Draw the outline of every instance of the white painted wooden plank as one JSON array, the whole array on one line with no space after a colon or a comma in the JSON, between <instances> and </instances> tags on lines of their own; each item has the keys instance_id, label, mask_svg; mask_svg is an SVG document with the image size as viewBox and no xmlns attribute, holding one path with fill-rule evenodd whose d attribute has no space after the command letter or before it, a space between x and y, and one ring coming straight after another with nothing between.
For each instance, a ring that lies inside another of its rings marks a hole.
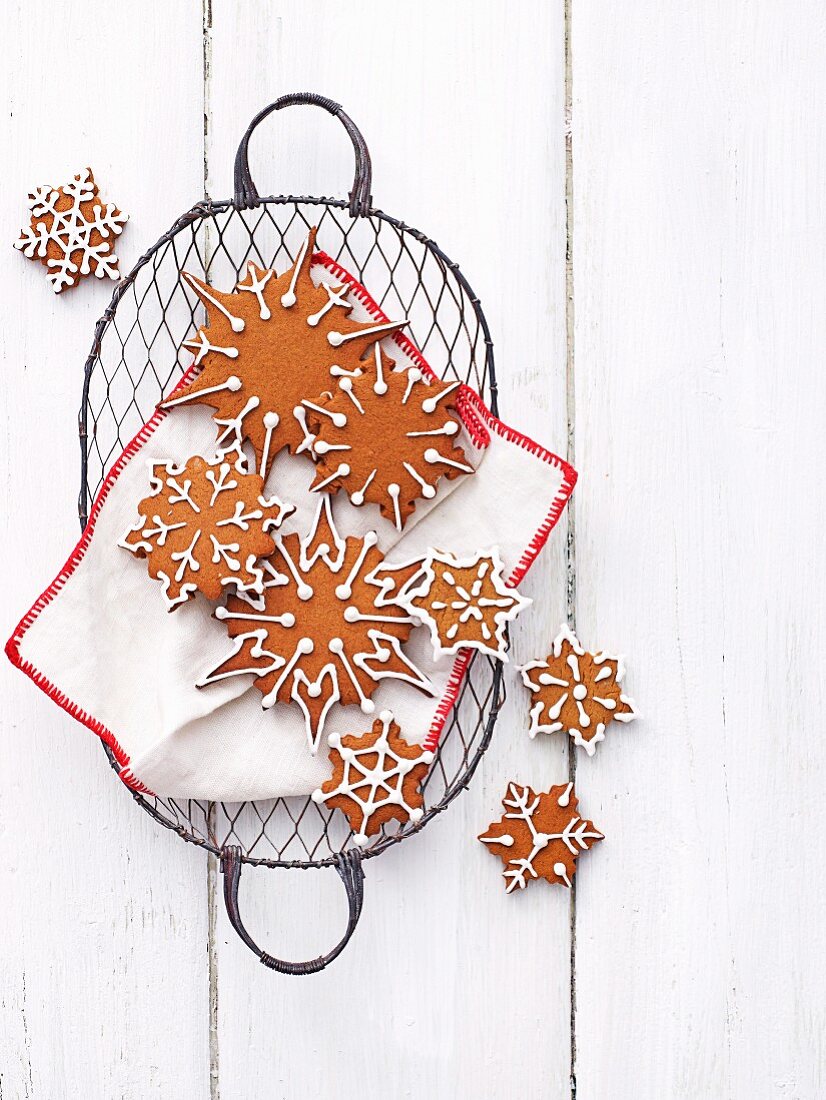
<instances>
[{"instance_id":1,"label":"white painted wooden plank","mask_svg":"<svg viewBox=\"0 0 826 1100\"><path fill-rule=\"evenodd\" d=\"M584 0L573 5L577 457L581 475L578 503L578 620L583 641L622 648L630 657L629 687L649 718L609 735L593 760L579 759L578 782L584 808L608 834L598 853L582 861L577 902L578 1094L581 1099L822 1097L825 952L823 846L826 751L822 734L824 616L819 545L823 532L822 432L824 401L826 235L821 208L826 176L824 115L826 22L822 6L736 3L623 4Z\"/></svg>"},{"instance_id":2,"label":"white painted wooden plank","mask_svg":"<svg viewBox=\"0 0 826 1100\"><path fill-rule=\"evenodd\" d=\"M144 816L115 778L96 739L61 711L4 661L1 672L2 732L0 743L0 849L4 886L0 917L0 1095L7 1098L203 1096L208 1094L206 859ZM93 325L109 300L113 285L91 280L55 299L40 268L10 248L24 217L26 191L35 184L58 181L91 163L106 196L132 215L118 248L124 272L175 216L202 194L201 4L188 0L162 6L110 6L80 0L54 5L40 1L3 6L1 35L6 46L2 71L2 193L0 197L0 295L3 301L0 466L2 471L3 637L62 563L77 538L76 500L79 477L76 413Z\"/></svg>"},{"instance_id":3,"label":"white painted wooden plank","mask_svg":"<svg viewBox=\"0 0 826 1100\"><path fill-rule=\"evenodd\" d=\"M261 106L287 91L317 90L340 101L365 132L373 157L376 204L426 230L462 265L484 302L497 344L503 415L545 442L564 449L564 195L562 7L535 2L521 6L518 21L503 4L478 2L447 5L426 2L411 10L371 2L348 8L291 1L268 7L223 3L214 7L210 101L210 193L219 198L230 194L235 147L248 121ZM218 1009L219 1081L222 1100L245 1100L258 1095L362 1097L411 1095L444 1098L461 1095L509 1098L527 1082L544 1098L568 1096L568 895L540 887L506 899L498 865L473 838L495 816L509 778L542 784L565 778L566 747L527 741L525 701L509 673L510 700L474 786L420 836L368 863L364 917L347 951L327 972L313 978L289 979L266 972L235 936L222 913L218 916ZM245 872L241 903L252 931L271 951L290 957L314 956L337 939L344 921L344 898L334 872ZM352 153L344 132L326 114L295 108L267 121L252 140L252 171L261 193L346 194L352 177ZM563 530L525 587L538 605L514 630L515 657L524 660L548 644L564 609Z\"/></svg>"}]
</instances>

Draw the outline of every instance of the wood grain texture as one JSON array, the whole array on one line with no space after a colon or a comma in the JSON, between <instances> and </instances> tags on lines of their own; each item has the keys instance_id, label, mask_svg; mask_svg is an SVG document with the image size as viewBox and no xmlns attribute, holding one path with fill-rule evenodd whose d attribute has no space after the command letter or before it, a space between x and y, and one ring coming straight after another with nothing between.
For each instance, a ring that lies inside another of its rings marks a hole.
<instances>
[{"instance_id":1,"label":"wood grain texture","mask_svg":"<svg viewBox=\"0 0 826 1100\"><path fill-rule=\"evenodd\" d=\"M424 4L415 9L369 3L350 8L291 2L251 10L241 5L215 4L211 37L209 191L218 198L229 194L234 149L250 118L263 104L288 91L314 89L341 102L364 132L373 157L375 203L431 234L471 278L495 333L503 415L548 444L564 449L564 176L562 7L537 2L523 5L519 21L500 3ZM558 783L566 775L566 746L530 743L525 734L526 702L508 670L509 700L474 786L418 837L366 864L365 914L349 947L328 971L307 980L281 979L265 971L229 928L222 911L218 918L218 1076L221 1100L245 1100L253 1096L430 1097L512 1096L515 1081L530 1081L544 1098L569 1096L568 898L565 892L535 890L505 898L499 864L473 839L498 812L508 778ZM346 918L344 895L334 872L246 871L240 901L253 934L269 951L290 958L313 957L337 940ZM322 112L297 107L268 119L252 139L250 161L260 193L345 194L352 180L352 151L341 128ZM540 611L519 621L514 632L515 658L526 659L548 643L564 609L563 530L525 585ZM371 1054L352 1053L367 1042Z\"/></svg>"},{"instance_id":2,"label":"wood grain texture","mask_svg":"<svg viewBox=\"0 0 826 1100\"><path fill-rule=\"evenodd\" d=\"M648 719L609 735L594 759L578 762L581 804L607 833L599 869L591 862L579 879L577 925L578 1097L806 1098L823 1096L824 954L823 796L826 756L820 725L825 689L816 668L824 646L823 583L817 546L825 509L820 459L826 324L821 300L826 261L822 198L826 176L823 110L826 21L818 5L585 3L573 6L577 458L581 474L578 502L578 622L582 639L630 654L629 687Z\"/></svg>"},{"instance_id":3,"label":"wood grain texture","mask_svg":"<svg viewBox=\"0 0 826 1100\"><path fill-rule=\"evenodd\" d=\"M202 856L160 829L138 810L110 768L97 740L49 701L4 660L0 672L0 861L4 886L0 917L0 1094L3 1099L77 1097L144 1099L149 1096L204 1096L208 1087L206 870ZM3 5L1 35L7 47L2 79L0 234L1 341L0 440L4 638L65 559L77 539L78 450L76 412L93 325L111 296L113 284L90 280L55 298L40 267L10 248L25 217L25 193L38 183L57 182L91 164L106 195L132 216L118 247L123 271L202 188L199 6L181 2L166 11L163 28L133 7L104 8L85 2L63 3L53 31L53 4Z\"/></svg>"},{"instance_id":4,"label":"wood grain texture","mask_svg":"<svg viewBox=\"0 0 826 1100\"><path fill-rule=\"evenodd\" d=\"M0 685L0 1100L163 1096L223 1100L398 1097L575 1100L817 1100L826 1092L822 832L826 753L818 722L826 702L817 667L825 628L818 551L825 511L820 461L826 342L824 192L826 14L815 4L571 2L574 339L566 348L564 2L482 0L395 6L365 0L348 8L307 0L151 0L132 8L66 0L56 32L46 31L53 4L5 5L2 67L0 286L8 312L0 329L3 609L5 632L63 561L75 535L78 453L74 417L91 330L112 289L93 282L55 299L40 269L12 251L28 187L92 164L105 192L132 216L119 248L123 269L203 192L228 197L236 143L254 112L284 91L315 90L341 101L364 132L373 154L375 203L430 233L471 278L494 330L503 417L561 452L566 436L566 351L580 480L576 498L576 617L583 642L624 650L644 721L610 732L594 758L576 760L581 806L608 838L580 862L576 902L575 1083L570 1083L570 897L543 884L506 898L498 865L473 838L496 815L508 778L546 786L567 776L568 748L560 737L526 739L527 700L509 668L507 705L473 786L419 836L367 864L365 914L349 949L325 974L300 980L268 974L231 932L203 854L155 825L130 802L93 739L5 664ZM334 872L244 872L241 903L252 934L273 953L312 957L337 939L345 919L345 898ZM352 178L352 151L340 127L325 114L297 108L270 119L253 137L250 162L261 193L346 194ZM514 663L545 652L566 609L564 527L523 586L536 603L513 629Z\"/></svg>"}]
</instances>

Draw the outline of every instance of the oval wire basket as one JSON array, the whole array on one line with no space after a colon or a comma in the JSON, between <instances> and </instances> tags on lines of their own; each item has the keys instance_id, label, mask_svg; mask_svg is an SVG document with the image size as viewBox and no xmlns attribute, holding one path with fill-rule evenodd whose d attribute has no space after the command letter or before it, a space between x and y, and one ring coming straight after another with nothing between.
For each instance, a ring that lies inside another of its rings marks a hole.
<instances>
[{"instance_id":1,"label":"oval wire basket","mask_svg":"<svg viewBox=\"0 0 826 1100\"><path fill-rule=\"evenodd\" d=\"M178 219L117 286L109 306L96 326L92 348L86 363L80 412L81 480L78 508L81 527L85 526L90 505L111 465L190 364L179 359L182 342L203 319L202 308L191 303L179 274L186 269L221 287L236 284L248 260L282 271L292 264L311 226L317 226L319 247L353 274L391 318L407 316L409 334L437 375L467 383L498 413L492 342L481 305L460 269L427 235L372 207L370 157L361 134L338 104L310 92L283 96L256 115L243 138L236 157L234 198L198 203ZM322 968L343 949L357 922L363 895L362 862L421 829L467 786L491 738L504 695L502 664L477 652L471 662L423 787L425 816L414 826L385 825L364 850L355 848L346 818L305 796L239 803L170 798L130 792L139 805L164 827L221 858L228 914L238 934L268 967L288 973L309 973ZM351 915L343 940L326 955L306 963L285 963L260 950L243 927L238 910L238 884L242 863L259 866L305 868L334 865L345 883ZM348 200L292 196L260 197L249 174L247 150L252 131L270 112L298 104L318 105L340 120L354 144L356 177ZM110 749L104 746L113 768L119 767Z\"/></svg>"}]
</instances>

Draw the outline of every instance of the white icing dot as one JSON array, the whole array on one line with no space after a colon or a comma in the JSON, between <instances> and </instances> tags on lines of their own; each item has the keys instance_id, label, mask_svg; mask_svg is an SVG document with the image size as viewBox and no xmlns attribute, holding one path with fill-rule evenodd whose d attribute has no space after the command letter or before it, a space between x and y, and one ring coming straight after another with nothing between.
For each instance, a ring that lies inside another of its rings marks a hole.
<instances>
[{"instance_id":1,"label":"white icing dot","mask_svg":"<svg viewBox=\"0 0 826 1100\"><path fill-rule=\"evenodd\" d=\"M220 606L215 609L214 616L215 618L221 620L225 620L229 617L230 613L227 608Z\"/></svg>"},{"instance_id":2,"label":"white icing dot","mask_svg":"<svg viewBox=\"0 0 826 1100\"><path fill-rule=\"evenodd\" d=\"M443 429L445 435L452 436L458 433L459 429L458 423L454 421L447 421Z\"/></svg>"},{"instance_id":3,"label":"white icing dot","mask_svg":"<svg viewBox=\"0 0 826 1100\"><path fill-rule=\"evenodd\" d=\"M391 498L399 496L400 492L400 486L396 483L390 483L387 487L388 494Z\"/></svg>"},{"instance_id":4,"label":"white icing dot","mask_svg":"<svg viewBox=\"0 0 826 1100\"><path fill-rule=\"evenodd\" d=\"M553 870L556 875L560 877L567 877L567 870L565 864L561 862L558 862L553 865Z\"/></svg>"},{"instance_id":5,"label":"white icing dot","mask_svg":"<svg viewBox=\"0 0 826 1100\"><path fill-rule=\"evenodd\" d=\"M336 732L332 732L328 737L328 745L331 747L338 748L341 743L341 736Z\"/></svg>"},{"instance_id":6,"label":"white icing dot","mask_svg":"<svg viewBox=\"0 0 826 1100\"><path fill-rule=\"evenodd\" d=\"M576 684L573 689L573 698L580 701L586 698L587 694L587 687L583 684Z\"/></svg>"},{"instance_id":7,"label":"white icing dot","mask_svg":"<svg viewBox=\"0 0 826 1100\"><path fill-rule=\"evenodd\" d=\"M266 412L263 418L264 427L271 430L277 427L280 418L276 412Z\"/></svg>"},{"instance_id":8,"label":"white icing dot","mask_svg":"<svg viewBox=\"0 0 826 1100\"><path fill-rule=\"evenodd\" d=\"M414 807L409 812L409 818L411 822L416 823L420 821L423 816L423 810L418 807Z\"/></svg>"},{"instance_id":9,"label":"white icing dot","mask_svg":"<svg viewBox=\"0 0 826 1100\"><path fill-rule=\"evenodd\" d=\"M425 452L423 456L426 462L433 464L440 461L440 456L438 451L434 448L428 448Z\"/></svg>"},{"instance_id":10,"label":"white icing dot","mask_svg":"<svg viewBox=\"0 0 826 1100\"><path fill-rule=\"evenodd\" d=\"M313 588L307 584L302 582L297 587L297 592L298 598L305 602L313 597Z\"/></svg>"},{"instance_id":11,"label":"white icing dot","mask_svg":"<svg viewBox=\"0 0 826 1100\"><path fill-rule=\"evenodd\" d=\"M325 455L330 451L333 445L330 444L322 440L317 440L314 445L315 452L319 455Z\"/></svg>"},{"instance_id":12,"label":"white icing dot","mask_svg":"<svg viewBox=\"0 0 826 1100\"><path fill-rule=\"evenodd\" d=\"M337 637L330 640L328 644L328 647L330 651L336 654L342 653L344 648L343 640Z\"/></svg>"},{"instance_id":13,"label":"white icing dot","mask_svg":"<svg viewBox=\"0 0 826 1100\"><path fill-rule=\"evenodd\" d=\"M349 599L352 593L352 589L350 585L342 584L336 587L335 592L336 597L340 600L344 600ZM330 644L330 648L332 648L332 641Z\"/></svg>"},{"instance_id":14,"label":"white icing dot","mask_svg":"<svg viewBox=\"0 0 826 1100\"><path fill-rule=\"evenodd\" d=\"M360 491L354 492L350 498L352 504L357 507L363 505L364 501L364 494Z\"/></svg>"},{"instance_id":15,"label":"white icing dot","mask_svg":"<svg viewBox=\"0 0 826 1100\"><path fill-rule=\"evenodd\" d=\"M369 838L366 834L360 833L354 835L353 839L355 844L359 847L365 847L369 842Z\"/></svg>"},{"instance_id":16,"label":"white icing dot","mask_svg":"<svg viewBox=\"0 0 826 1100\"><path fill-rule=\"evenodd\" d=\"M375 709L375 705L373 701L369 699L364 699L361 701L360 708L364 714L372 714Z\"/></svg>"},{"instance_id":17,"label":"white icing dot","mask_svg":"<svg viewBox=\"0 0 826 1100\"><path fill-rule=\"evenodd\" d=\"M242 386L242 381L238 376L232 375L226 380L226 388L232 392L236 392L240 390Z\"/></svg>"},{"instance_id":18,"label":"white icing dot","mask_svg":"<svg viewBox=\"0 0 826 1100\"><path fill-rule=\"evenodd\" d=\"M392 712L386 709L380 712L379 717L383 723L387 723L392 722L394 717Z\"/></svg>"},{"instance_id":19,"label":"white icing dot","mask_svg":"<svg viewBox=\"0 0 826 1100\"><path fill-rule=\"evenodd\" d=\"M338 475L344 477L349 476L351 469L349 465L345 463L339 465L338 471Z\"/></svg>"},{"instance_id":20,"label":"white icing dot","mask_svg":"<svg viewBox=\"0 0 826 1100\"><path fill-rule=\"evenodd\" d=\"M388 389L388 384L382 379L376 381L373 386L374 393L380 396L382 396L387 393Z\"/></svg>"},{"instance_id":21,"label":"white icing dot","mask_svg":"<svg viewBox=\"0 0 826 1100\"><path fill-rule=\"evenodd\" d=\"M287 628L290 628L294 626L296 621L294 614L287 612L281 618L281 625Z\"/></svg>"},{"instance_id":22,"label":"white icing dot","mask_svg":"<svg viewBox=\"0 0 826 1100\"><path fill-rule=\"evenodd\" d=\"M344 337L340 332L334 330L328 333L327 337L329 344L333 347L338 347L343 343Z\"/></svg>"},{"instance_id":23,"label":"white icing dot","mask_svg":"<svg viewBox=\"0 0 826 1100\"><path fill-rule=\"evenodd\" d=\"M315 803L319 803L323 801L325 797L324 793L319 787L312 792L311 797Z\"/></svg>"},{"instance_id":24,"label":"white icing dot","mask_svg":"<svg viewBox=\"0 0 826 1100\"><path fill-rule=\"evenodd\" d=\"M436 494L437 490L433 485L427 484L421 487L421 493L424 499L432 499Z\"/></svg>"},{"instance_id":25,"label":"white icing dot","mask_svg":"<svg viewBox=\"0 0 826 1100\"><path fill-rule=\"evenodd\" d=\"M314 644L312 638L305 637L300 640L297 647L299 652L306 655L312 653L314 648Z\"/></svg>"},{"instance_id":26,"label":"white icing dot","mask_svg":"<svg viewBox=\"0 0 826 1100\"><path fill-rule=\"evenodd\" d=\"M344 610L344 618L346 622L351 623L358 621L359 611L357 607L350 605Z\"/></svg>"},{"instance_id":27,"label":"white icing dot","mask_svg":"<svg viewBox=\"0 0 826 1100\"><path fill-rule=\"evenodd\" d=\"M428 750L423 753L421 758L424 763L429 764L434 760L434 753Z\"/></svg>"},{"instance_id":28,"label":"white icing dot","mask_svg":"<svg viewBox=\"0 0 826 1100\"><path fill-rule=\"evenodd\" d=\"M334 412L331 417L333 423L335 427L342 428L346 426L347 422L347 418L344 413Z\"/></svg>"},{"instance_id":29,"label":"white icing dot","mask_svg":"<svg viewBox=\"0 0 826 1100\"><path fill-rule=\"evenodd\" d=\"M321 695L322 689L321 685L315 681L308 686L308 695L312 698L317 698Z\"/></svg>"},{"instance_id":30,"label":"white icing dot","mask_svg":"<svg viewBox=\"0 0 826 1100\"><path fill-rule=\"evenodd\" d=\"M283 308L290 308L296 304L297 298L294 292L290 291L282 295L280 300Z\"/></svg>"}]
</instances>

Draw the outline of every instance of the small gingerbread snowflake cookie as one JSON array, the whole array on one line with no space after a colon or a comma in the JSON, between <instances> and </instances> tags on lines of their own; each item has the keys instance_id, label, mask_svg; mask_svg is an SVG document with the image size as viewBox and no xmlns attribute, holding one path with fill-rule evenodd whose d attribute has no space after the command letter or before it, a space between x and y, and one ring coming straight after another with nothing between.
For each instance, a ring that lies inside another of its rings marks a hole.
<instances>
[{"instance_id":1,"label":"small gingerbread snowflake cookie","mask_svg":"<svg viewBox=\"0 0 826 1100\"><path fill-rule=\"evenodd\" d=\"M423 799L421 785L435 754L404 740L391 712L383 711L368 732L358 735L331 734L328 740L331 750L329 758L333 766L333 776L312 794L313 801L341 810L347 817L354 832L354 842L362 848L387 823L393 820L416 823L423 817Z\"/></svg>"},{"instance_id":2,"label":"small gingerbread snowflake cookie","mask_svg":"<svg viewBox=\"0 0 826 1100\"><path fill-rule=\"evenodd\" d=\"M367 532L363 538L340 536L333 520L329 497L321 497L312 528L303 538L295 532L278 537L274 555L261 565L266 573L260 597L231 597L215 616L225 622L234 648L198 682L199 688L238 675L253 675L266 710L280 703L297 705L303 712L310 750L315 753L332 705L358 705L365 714L375 713L372 697L383 679L404 682L432 696L434 688L427 676L402 652L416 621L391 599L396 586L407 574L403 568L386 567L375 532Z\"/></svg>"},{"instance_id":3,"label":"small gingerbread snowflake cookie","mask_svg":"<svg viewBox=\"0 0 826 1100\"><path fill-rule=\"evenodd\" d=\"M405 322L377 324L357 321L350 317L353 308L343 288L322 283L316 285L310 276L316 232L314 228L304 241L291 268L280 275L249 262L246 274L232 292L220 291L185 271L181 278L206 307L207 321L184 346L195 352L195 364L203 369L160 404L164 409L176 408L191 402L212 406L216 423L222 430L219 444L230 447L249 441L255 453L257 470L265 477L274 458L285 446L291 454L311 454L312 438L307 426L308 408L301 402L312 401L331 389L338 377L360 372L362 357L378 337L400 327Z\"/></svg>"},{"instance_id":4,"label":"small gingerbread snowflake cookie","mask_svg":"<svg viewBox=\"0 0 826 1100\"><path fill-rule=\"evenodd\" d=\"M229 586L240 592L261 592L264 574L256 559L270 555L276 546L270 531L277 529L294 508L283 504L277 497L264 498L262 477L245 471L242 457L234 465L222 458L211 463L196 455L180 465L172 461L154 464L149 496L139 503L139 519L125 534L118 545L148 560L149 574L163 582L163 594L170 610L187 601L196 590L211 600L220 600Z\"/></svg>"},{"instance_id":5,"label":"small gingerbread snowflake cookie","mask_svg":"<svg viewBox=\"0 0 826 1100\"><path fill-rule=\"evenodd\" d=\"M102 203L91 169L87 168L71 181L58 187L44 185L29 193L30 224L22 229L20 238L13 245L29 258L39 260L47 269L47 277L55 294L75 285L90 272L98 278L108 277L115 280L119 277L118 260L114 251L115 239L121 232L128 218L112 204Z\"/></svg>"},{"instance_id":6,"label":"small gingerbread snowflake cookie","mask_svg":"<svg viewBox=\"0 0 826 1100\"><path fill-rule=\"evenodd\" d=\"M454 403L459 382L442 385L427 382L418 367L395 372L393 361L385 358L378 342L363 367L351 372L340 370L339 388L314 402L305 401L309 429L314 436L313 450L319 470L312 489L333 492L343 489L356 507L368 502L377 503L382 514L401 531L419 499L434 499L439 478L452 479L475 472L456 441L462 425Z\"/></svg>"},{"instance_id":7,"label":"small gingerbread snowflake cookie","mask_svg":"<svg viewBox=\"0 0 826 1100\"><path fill-rule=\"evenodd\" d=\"M462 648L478 649L499 660L507 661L505 629L509 623L532 602L506 583L504 576L504 567L497 548L458 559L450 554L431 550L425 560L421 574L401 590L398 602L429 627L434 651L437 656L455 653Z\"/></svg>"},{"instance_id":8,"label":"small gingerbread snowflake cookie","mask_svg":"<svg viewBox=\"0 0 826 1100\"><path fill-rule=\"evenodd\" d=\"M599 742L604 740L606 727L614 720L626 723L638 717L634 701L620 691L625 672L623 658L602 652L592 653L586 652L576 636L564 623L553 643L552 652L546 659L529 662L520 669L524 684L536 699L531 708L529 735L533 738L538 733L553 733L566 730L577 746L584 748L588 755L593 755Z\"/></svg>"},{"instance_id":9,"label":"small gingerbread snowflake cookie","mask_svg":"<svg viewBox=\"0 0 826 1100\"><path fill-rule=\"evenodd\" d=\"M551 787L548 792L537 794L529 787L511 782L502 803L504 815L477 838L506 865L503 873L507 893L525 888L530 880L542 878L549 882L571 886L578 855L605 838L590 821L578 815L578 801L573 791L573 784Z\"/></svg>"}]
</instances>

